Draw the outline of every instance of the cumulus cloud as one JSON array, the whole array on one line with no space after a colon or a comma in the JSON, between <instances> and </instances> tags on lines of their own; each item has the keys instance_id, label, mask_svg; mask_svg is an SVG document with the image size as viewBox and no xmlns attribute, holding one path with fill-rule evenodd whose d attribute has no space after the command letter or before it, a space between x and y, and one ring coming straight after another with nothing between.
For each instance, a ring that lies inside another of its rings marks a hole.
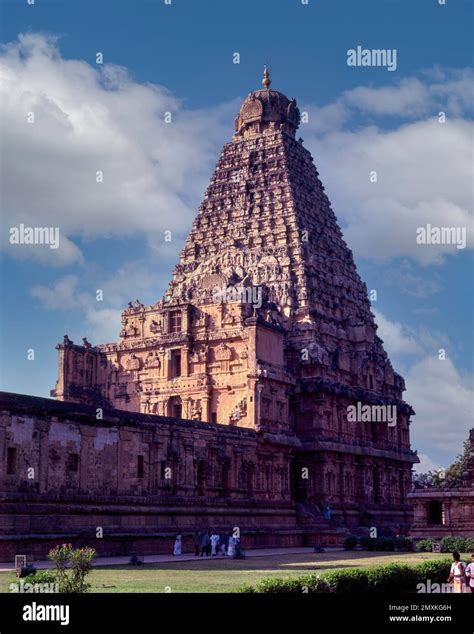
<instances>
[{"instance_id":1,"label":"cumulus cloud","mask_svg":"<svg viewBox=\"0 0 474 634\"><path fill-rule=\"evenodd\" d=\"M472 248L474 231L471 176L473 122L465 117L472 109L474 74L467 70L451 71L438 69L435 76L405 79L386 87L359 87L344 93L338 100L321 108L305 107L310 119L302 128L306 144L314 156L328 194L343 225L345 238L359 256L379 261L404 256L424 265L441 263L447 255L454 255L460 252L455 244L428 245L416 243L417 229L421 227L459 227L467 232L467 248ZM372 123L376 115L396 115L406 120L387 129L378 128ZM446 122L440 123L438 117L440 110L446 113Z\"/></svg>"},{"instance_id":2,"label":"cumulus cloud","mask_svg":"<svg viewBox=\"0 0 474 634\"><path fill-rule=\"evenodd\" d=\"M433 461L430 457L423 453L419 453L418 455L420 462L414 465L414 470L418 473L426 473L430 471L439 471L442 467L437 463Z\"/></svg>"},{"instance_id":3,"label":"cumulus cloud","mask_svg":"<svg viewBox=\"0 0 474 634\"><path fill-rule=\"evenodd\" d=\"M84 61L63 59L56 38L32 32L3 47L0 56L0 94L4 132L3 153L10 158L3 165L2 201L6 227L20 224L60 228L60 249L52 250L42 245L9 245L6 234L1 241L14 257L30 257L54 264L80 263L83 257L74 241L77 237L141 235L153 246L164 229L183 235L191 224L223 141L227 141L240 100L203 110L190 110L165 87L136 82L123 67L91 65ZM436 68L416 78L409 77L382 87L361 86L345 92L333 104L303 107L310 119L301 128L343 225L346 238L357 255L378 260L404 255L423 264L439 264L447 254L460 253L453 245L417 245L416 229L421 226L462 226L472 236L470 173L472 123L463 118L472 96L473 72ZM389 131L372 125L376 116L396 116L406 121ZM437 113L446 110L447 123L438 123ZM377 171L377 183L370 182L370 172ZM166 112L171 114L171 123L166 123Z\"/></svg>"},{"instance_id":4,"label":"cumulus cloud","mask_svg":"<svg viewBox=\"0 0 474 634\"><path fill-rule=\"evenodd\" d=\"M447 467L462 450L463 442L468 436L468 431L473 419L474 393L472 375L460 372L451 359L441 360L435 355L423 357L412 366L406 376L407 388L405 399L412 404L417 413L411 429L413 446L422 445L427 453L435 452L446 457L446 464L442 465Z\"/></svg>"},{"instance_id":5,"label":"cumulus cloud","mask_svg":"<svg viewBox=\"0 0 474 634\"><path fill-rule=\"evenodd\" d=\"M88 271L84 279L74 275L66 275L47 285L36 285L31 290L31 294L45 310L75 312L82 323L80 332L67 333L77 338L86 335L92 344L117 340L120 329L121 312L129 301L137 299L153 302L157 300L157 286L165 281L152 272L145 261L132 261L120 268L111 276L102 278L95 273Z\"/></svg>"},{"instance_id":6,"label":"cumulus cloud","mask_svg":"<svg viewBox=\"0 0 474 634\"><path fill-rule=\"evenodd\" d=\"M228 133L237 105L226 104L204 111L190 111L164 87L136 82L123 68L110 65L92 67L87 62L62 58L55 38L39 34L27 34L2 49L0 57L0 94L3 123L3 154L8 157L3 166L2 200L6 226L14 226L21 222L31 226L59 227L61 238L60 249L11 245L4 235L3 243L13 256L40 258L55 263L70 263L80 261L80 253L70 238L76 236L90 237L139 234L152 237L164 230L183 232L190 225L222 141Z\"/></svg>"},{"instance_id":7,"label":"cumulus cloud","mask_svg":"<svg viewBox=\"0 0 474 634\"><path fill-rule=\"evenodd\" d=\"M377 334L384 341L384 347L391 357L394 358L401 354L410 355L420 354L421 350L420 346L413 333L408 330L408 328L400 323L391 321L379 311L373 310L378 328Z\"/></svg>"},{"instance_id":8,"label":"cumulus cloud","mask_svg":"<svg viewBox=\"0 0 474 634\"><path fill-rule=\"evenodd\" d=\"M429 332L425 329L411 329L398 322L392 322L379 312L375 312L377 322L379 326L378 334L384 341L384 345L396 367L401 355L416 355L403 371L407 387L403 398L414 407L416 414L411 425L411 440L413 448L422 447L424 451L422 465L417 467L417 471L425 472L442 461L444 467L449 466L462 449L463 441L468 437L468 429L472 425L474 402L474 378L471 374L461 372L449 356L444 360L439 360L438 351L441 346L449 351L452 347L444 334L436 332Z\"/></svg>"},{"instance_id":9,"label":"cumulus cloud","mask_svg":"<svg viewBox=\"0 0 474 634\"><path fill-rule=\"evenodd\" d=\"M417 244L417 229L428 225L440 227L460 227L466 230L468 248L472 246L474 227L470 170L474 124L461 118L440 124L436 118L403 125L395 130L383 131L371 126L356 132L343 131L327 134L315 140L308 139L309 148L315 150L320 158L318 167L334 207L344 226L344 236L358 255L378 261L400 256L409 257L422 264L439 264L447 254L455 254L461 252L455 244ZM376 172L377 182L371 182L371 172Z\"/></svg>"}]
</instances>

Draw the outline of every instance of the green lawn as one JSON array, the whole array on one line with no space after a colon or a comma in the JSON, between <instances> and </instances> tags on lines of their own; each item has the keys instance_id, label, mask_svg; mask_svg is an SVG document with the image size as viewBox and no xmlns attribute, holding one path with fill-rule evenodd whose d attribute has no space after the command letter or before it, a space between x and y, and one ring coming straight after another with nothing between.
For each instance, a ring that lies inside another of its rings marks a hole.
<instances>
[{"instance_id":1,"label":"green lawn","mask_svg":"<svg viewBox=\"0 0 474 634\"><path fill-rule=\"evenodd\" d=\"M244 583L253 584L264 577L272 576L286 578L316 571L320 572L338 568L365 567L371 565L383 564L397 561L410 564L414 564L431 559L450 558L450 554L420 553L374 553L354 551L280 555L272 555L261 557L250 557L244 560L224 559L199 559L195 561L189 561L144 565L138 567L126 566L95 567L89 577L92 592L137 592L141 593L162 592L233 592ZM0 592L8 592L9 584L16 580L14 573L0 573Z\"/></svg>"}]
</instances>

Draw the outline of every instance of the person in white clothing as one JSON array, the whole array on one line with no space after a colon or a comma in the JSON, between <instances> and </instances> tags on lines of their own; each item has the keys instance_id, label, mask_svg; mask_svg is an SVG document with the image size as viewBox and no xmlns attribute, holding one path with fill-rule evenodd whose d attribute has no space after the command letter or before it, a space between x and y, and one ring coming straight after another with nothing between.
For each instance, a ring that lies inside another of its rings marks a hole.
<instances>
[{"instance_id":1,"label":"person in white clothing","mask_svg":"<svg viewBox=\"0 0 474 634\"><path fill-rule=\"evenodd\" d=\"M234 536L232 535L229 536L228 545L227 556L232 557L236 556L235 555L235 550L236 540Z\"/></svg>"},{"instance_id":2,"label":"person in white clothing","mask_svg":"<svg viewBox=\"0 0 474 634\"><path fill-rule=\"evenodd\" d=\"M220 538L218 534L217 534L213 531L210 539L211 541L211 555L216 557L218 553L217 550L219 544Z\"/></svg>"},{"instance_id":3,"label":"person in white clothing","mask_svg":"<svg viewBox=\"0 0 474 634\"><path fill-rule=\"evenodd\" d=\"M453 562L451 566L448 582L453 584L453 593L463 593L465 585L465 570L464 563L460 559L460 555L456 550L452 554L453 558Z\"/></svg>"},{"instance_id":4,"label":"person in white clothing","mask_svg":"<svg viewBox=\"0 0 474 634\"><path fill-rule=\"evenodd\" d=\"M173 555L181 555L182 553L182 539L181 534L178 534L175 540L174 547Z\"/></svg>"},{"instance_id":5,"label":"person in white clothing","mask_svg":"<svg viewBox=\"0 0 474 634\"><path fill-rule=\"evenodd\" d=\"M471 563L469 563L465 570L468 581L468 585L467 587L471 593L474 593L474 553L472 553L471 556Z\"/></svg>"}]
</instances>

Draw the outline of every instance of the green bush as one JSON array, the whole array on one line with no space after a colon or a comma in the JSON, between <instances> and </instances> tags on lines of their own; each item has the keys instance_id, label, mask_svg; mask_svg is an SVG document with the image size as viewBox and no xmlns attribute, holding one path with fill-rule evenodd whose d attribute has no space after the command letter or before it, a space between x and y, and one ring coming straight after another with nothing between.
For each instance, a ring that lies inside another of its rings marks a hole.
<instances>
[{"instance_id":1,"label":"green bush","mask_svg":"<svg viewBox=\"0 0 474 634\"><path fill-rule=\"evenodd\" d=\"M359 539L359 544L362 549L370 551L374 550L375 542L374 538L371 538L367 536L364 536Z\"/></svg>"},{"instance_id":2,"label":"green bush","mask_svg":"<svg viewBox=\"0 0 474 634\"><path fill-rule=\"evenodd\" d=\"M92 548L73 548L71 544L63 544L62 546L58 546L51 550L48 556L54 563L56 567L56 574L59 585L60 592L71 593L82 593L87 592L90 586L85 580L92 566L92 560L96 555L96 551Z\"/></svg>"},{"instance_id":3,"label":"green bush","mask_svg":"<svg viewBox=\"0 0 474 634\"><path fill-rule=\"evenodd\" d=\"M474 538L454 537L448 536L450 537L444 537L441 541L441 548L442 552L449 552L458 551L459 553L463 553L470 552L474 551Z\"/></svg>"},{"instance_id":4,"label":"green bush","mask_svg":"<svg viewBox=\"0 0 474 634\"><path fill-rule=\"evenodd\" d=\"M449 575L451 565L451 561L447 559L443 559L441 560L433 560L424 562L416 566L419 577L419 582L426 582L427 579L430 579L432 583L446 583Z\"/></svg>"},{"instance_id":5,"label":"green bush","mask_svg":"<svg viewBox=\"0 0 474 634\"><path fill-rule=\"evenodd\" d=\"M416 548L418 551L425 552L432 552L433 543L433 539L423 539L416 542Z\"/></svg>"},{"instance_id":6,"label":"green bush","mask_svg":"<svg viewBox=\"0 0 474 634\"><path fill-rule=\"evenodd\" d=\"M368 536L359 538L359 543L362 548L369 551L393 551L395 548L395 543L394 539L390 537L382 536L376 538L366 537Z\"/></svg>"},{"instance_id":7,"label":"green bush","mask_svg":"<svg viewBox=\"0 0 474 634\"><path fill-rule=\"evenodd\" d=\"M366 592L368 589L368 578L366 570L358 569L341 569L328 572L324 576L324 578L329 585L330 592L341 593L349 593Z\"/></svg>"},{"instance_id":8,"label":"green bush","mask_svg":"<svg viewBox=\"0 0 474 634\"><path fill-rule=\"evenodd\" d=\"M378 537L376 540L376 544L374 550L381 551L393 551L395 548L395 543L393 538L389 537L381 536L383 537Z\"/></svg>"},{"instance_id":9,"label":"green bush","mask_svg":"<svg viewBox=\"0 0 474 634\"><path fill-rule=\"evenodd\" d=\"M322 577L316 574L312 574L302 578L303 583L302 586L302 591L310 593L329 593L331 589L326 577Z\"/></svg>"},{"instance_id":10,"label":"green bush","mask_svg":"<svg viewBox=\"0 0 474 634\"><path fill-rule=\"evenodd\" d=\"M255 584L255 592L260 593L302 593L302 585L301 578L289 579L269 578L265 578Z\"/></svg>"},{"instance_id":11,"label":"green bush","mask_svg":"<svg viewBox=\"0 0 474 634\"><path fill-rule=\"evenodd\" d=\"M403 536L399 536L394 540L395 550L400 551L410 552L414 550L414 544L413 540L407 537Z\"/></svg>"},{"instance_id":12,"label":"green bush","mask_svg":"<svg viewBox=\"0 0 474 634\"><path fill-rule=\"evenodd\" d=\"M343 546L345 550L354 550L357 544L358 540L356 536L352 535L348 535L345 539L343 543Z\"/></svg>"},{"instance_id":13,"label":"green bush","mask_svg":"<svg viewBox=\"0 0 474 634\"><path fill-rule=\"evenodd\" d=\"M369 592L411 592L415 591L417 582L419 577L416 567L398 563L393 563L382 566L378 566L367 569L368 585Z\"/></svg>"},{"instance_id":14,"label":"green bush","mask_svg":"<svg viewBox=\"0 0 474 634\"><path fill-rule=\"evenodd\" d=\"M311 574L300 577L291 579L265 578L258 582L253 587L245 583L238 591L242 593L281 593L290 594L313 593L326 593L330 592L330 587L327 581L323 578L315 574Z\"/></svg>"},{"instance_id":15,"label":"green bush","mask_svg":"<svg viewBox=\"0 0 474 634\"><path fill-rule=\"evenodd\" d=\"M53 571L49 570L42 570L35 573L36 574L29 575L26 581L33 584L39 583L43 584L44 583L52 584L50 583L57 583L58 581L57 575Z\"/></svg>"},{"instance_id":16,"label":"green bush","mask_svg":"<svg viewBox=\"0 0 474 634\"><path fill-rule=\"evenodd\" d=\"M451 565L448 559L426 561L415 566L398 563L370 567L363 569L341 569L325 572L322 577L313 574L291 579L266 578L261 580L254 587L246 585L241 588L239 592L256 593L324 593L328 592L342 594L402 592L414 593L418 583L425 582L429 579L434 583L446 583Z\"/></svg>"}]
</instances>

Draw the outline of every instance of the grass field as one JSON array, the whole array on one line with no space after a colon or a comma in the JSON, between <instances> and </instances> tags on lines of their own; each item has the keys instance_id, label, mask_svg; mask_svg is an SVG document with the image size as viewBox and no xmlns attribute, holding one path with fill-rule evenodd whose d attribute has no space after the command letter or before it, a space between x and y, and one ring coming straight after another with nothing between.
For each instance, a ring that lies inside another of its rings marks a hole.
<instances>
[{"instance_id":1,"label":"grass field","mask_svg":"<svg viewBox=\"0 0 474 634\"><path fill-rule=\"evenodd\" d=\"M135 592L139 593L164 592L233 592L244 583L252 584L265 577L271 576L285 578L315 572L321 572L339 568L354 568L393 562L400 562L414 564L431 559L450 558L450 554L420 553L374 553L354 551L350 552L335 552L277 555L250 557L244 560L239 560L220 558L145 565L137 567L123 566L96 567L90 574L91 592ZM8 592L9 584L17 580L14 573L0 573L0 592Z\"/></svg>"}]
</instances>

